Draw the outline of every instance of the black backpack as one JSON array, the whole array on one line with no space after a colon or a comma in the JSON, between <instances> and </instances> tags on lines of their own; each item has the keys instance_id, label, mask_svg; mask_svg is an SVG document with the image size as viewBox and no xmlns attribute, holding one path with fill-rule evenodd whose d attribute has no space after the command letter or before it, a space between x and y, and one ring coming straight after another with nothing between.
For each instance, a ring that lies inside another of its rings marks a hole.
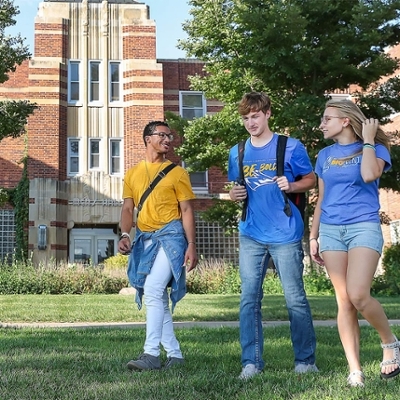
<instances>
[{"instance_id":1,"label":"black backpack","mask_svg":"<svg viewBox=\"0 0 400 400\"><path fill-rule=\"evenodd\" d=\"M306 201L306 197L305 193L291 193L287 194L286 192L282 191L283 198L285 203L284 210L285 213L289 218L292 214L291 205L290 207L289 199L299 210L304 222ZM284 135L278 135L278 142L276 155L277 171L277 176L282 176L284 171L284 161L288 137ZM244 175L243 170L243 162L244 152L246 140L239 142L238 147L239 173L239 184L245 185ZM247 213L247 200L243 202L242 217L241 216L242 221L245 221ZM302 178L299 176L295 178L296 181Z\"/></svg>"}]
</instances>

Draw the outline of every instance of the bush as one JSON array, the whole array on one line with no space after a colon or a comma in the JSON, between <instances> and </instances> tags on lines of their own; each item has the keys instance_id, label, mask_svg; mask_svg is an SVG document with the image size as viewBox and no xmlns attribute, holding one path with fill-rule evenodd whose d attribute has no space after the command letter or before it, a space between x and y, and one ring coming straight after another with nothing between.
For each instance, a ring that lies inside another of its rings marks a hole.
<instances>
[{"instance_id":1,"label":"bush","mask_svg":"<svg viewBox=\"0 0 400 400\"><path fill-rule=\"evenodd\" d=\"M308 271L304 276L304 281L305 289L307 294L334 294L334 290L332 282L322 269L308 268L307 271Z\"/></svg>"},{"instance_id":2,"label":"bush","mask_svg":"<svg viewBox=\"0 0 400 400\"><path fill-rule=\"evenodd\" d=\"M226 264L223 260L213 259L209 260L200 260L196 268L187 275L187 289L188 293L199 294L235 294L240 293L240 281L238 268L230 264Z\"/></svg>"},{"instance_id":3,"label":"bush","mask_svg":"<svg viewBox=\"0 0 400 400\"><path fill-rule=\"evenodd\" d=\"M187 277L187 288L189 293L200 294L239 294L241 290L239 271L238 267L225 263L223 260L216 259L212 260L201 260L195 270L189 273ZM334 293L333 286L330 280L323 271L308 269L310 271L304 277L304 282L307 294L330 294ZM265 294L284 294L278 274L269 272L266 277L263 283L263 290Z\"/></svg>"},{"instance_id":4,"label":"bush","mask_svg":"<svg viewBox=\"0 0 400 400\"><path fill-rule=\"evenodd\" d=\"M116 294L123 288L128 286L128 279L109 276L99 268L80 265L49 265L36 267L29 263L14 263L11 265L0 265L0 294L107 294Z\"/></svg>"},{"instance_id":5,"label":"bush","mask_svg":"<svg viewBox=\"0 0 400 400\"><path fill-rule=\"evenodd\" d=\"M384 295L391 296L400 294L400 244L395 244L391 246L386 248L383 255L382 262L384 272L383 275L376 277L372 285L372 293L375 295Z\"/></svg>"},{"instance_id":6,"label":"bush","mask_svg":"<svg viewBox=\"0 0 400 400\"><path fill-rule=\"evenodd\" d=\"M110 257L105 260L104 261L104 270L108 271L117 270L122 270L126 271L127 269L128 261L129 257L130 256L119 253L117 255Z\"/></svg>"}]
</instances>

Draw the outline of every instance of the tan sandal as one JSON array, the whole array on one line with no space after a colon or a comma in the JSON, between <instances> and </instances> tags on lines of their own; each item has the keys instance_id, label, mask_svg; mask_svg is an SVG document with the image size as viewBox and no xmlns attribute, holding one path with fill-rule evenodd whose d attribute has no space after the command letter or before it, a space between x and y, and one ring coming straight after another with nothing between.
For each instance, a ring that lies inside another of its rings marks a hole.
<instances>
[{"instance_id":1,"label":"tan sandal","mask_svg":"<svg viewBox=\"0 0 400 400\"><path fill-rule=\"evenodd\" d=\"M397 338L398 337L394 336L395 340L395 342L389 344L385 344L381 343L382 350L383 349L393 349L394 351L395 358L381 362L380 365L381 369L384 365L385 366L393 364L397 364L397 368L393 371L391 373L387 374L381 372L381 378L385 379L389 379L394 377L398 375L400 372L400 353L399 349L400 347L400 343Z\"/></svg>"},{"instance_id":2,"label":"tan sandal","mask_svg":"<svg viewBox=\"0 0 400 400\"><path fill-rule=\"evenodd\" d=\"M365 376L362 371L358 370L356 370L352 372L348 375L347 382L350 387L358 387L362 388L365 386L364 381L365 380Z\"/></svg>"}]
</instances>

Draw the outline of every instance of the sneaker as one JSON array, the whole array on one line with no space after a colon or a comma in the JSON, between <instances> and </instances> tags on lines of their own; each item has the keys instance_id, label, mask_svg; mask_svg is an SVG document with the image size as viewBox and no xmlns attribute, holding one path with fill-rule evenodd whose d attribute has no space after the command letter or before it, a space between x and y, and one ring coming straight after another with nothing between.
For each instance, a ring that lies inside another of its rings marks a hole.
<instances>
[{"instance_id":1,"label":"sneaker","mask_svg":"<svg viewBox=\"0 0 400 400\"><path fill-rule=\"evenodd\" d=\"M166 362L164 368L167 369L171 368L172 367L177 365L181 365L184 364L184 359L182 358L173 357L169 357Z\"/></svg>"},{"instance_id":2,"label":"sneaker","mask_svg":"<svg viewBox=\"0 0 400 400\"><path fill-rule=\"evenodd\" d=\"M242 370L241 374L239 375L239 379L245 380L249 379L258 374L261 373L261 369L260 371L254 364L247 364Z\"/></svg>"},{"instance_id":3,"label":"sneaker","mask_svg":"<svg viewBox=\"0 0 400 400\"><path fill-rule=\"evenodd\" d=\"M294 372L299 374L315 372L320 372L315 364L308 364L300 363L295 366Z\"/></svg>"},{"instance_id":4,"label":"sneaker","mask_svg":"<svg viewBox=\"0 0 400 400\"><path fill-rule=\"evenodd\" d=\"M161 368L161 364L160 359L161 358L144 353L136 360L133 360L129 361L127 365L128 369L133 370L137 370L141 371L148 370L157 370Z\"/></svg>"}]
</instances>

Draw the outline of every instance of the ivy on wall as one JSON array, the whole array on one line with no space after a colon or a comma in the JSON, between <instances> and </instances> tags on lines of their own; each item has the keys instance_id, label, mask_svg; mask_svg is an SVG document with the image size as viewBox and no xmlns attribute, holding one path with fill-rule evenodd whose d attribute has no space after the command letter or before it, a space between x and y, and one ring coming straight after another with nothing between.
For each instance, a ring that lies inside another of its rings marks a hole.
<instances>
[{"instance_id":1,"label":"ivy on wall","mask_svg":"<svg viewBox=\"0 0 400 400\"><path fill-rule=\"evenodd\" d=\"M27 134L25 137L25 149L23 158L21 161L23 167L21 179L15 188L0 188L0 207L7 203L13 206L15 215L15 226L16 230L15 237L16 241L15 258L22 261L26 260L28 255L28 233L29 211L29 182L27 166L28 162L27 149Z\"/></svg>"},{"instance_id":2,"label":"ivy on wall","mask_svg":"<svg viewBox=\"0 0 400 400\"><path fill-rule=\"evenodd\" d=\"M28 233L29 211L29 183L27 165L28 157L24 155L23 164L23 170L21 179L14 191L13 201L12 202L15 212L16 236L16 252L15 256L17 260L26 260L28 255Z\"/></svg>"}]
</instances>

